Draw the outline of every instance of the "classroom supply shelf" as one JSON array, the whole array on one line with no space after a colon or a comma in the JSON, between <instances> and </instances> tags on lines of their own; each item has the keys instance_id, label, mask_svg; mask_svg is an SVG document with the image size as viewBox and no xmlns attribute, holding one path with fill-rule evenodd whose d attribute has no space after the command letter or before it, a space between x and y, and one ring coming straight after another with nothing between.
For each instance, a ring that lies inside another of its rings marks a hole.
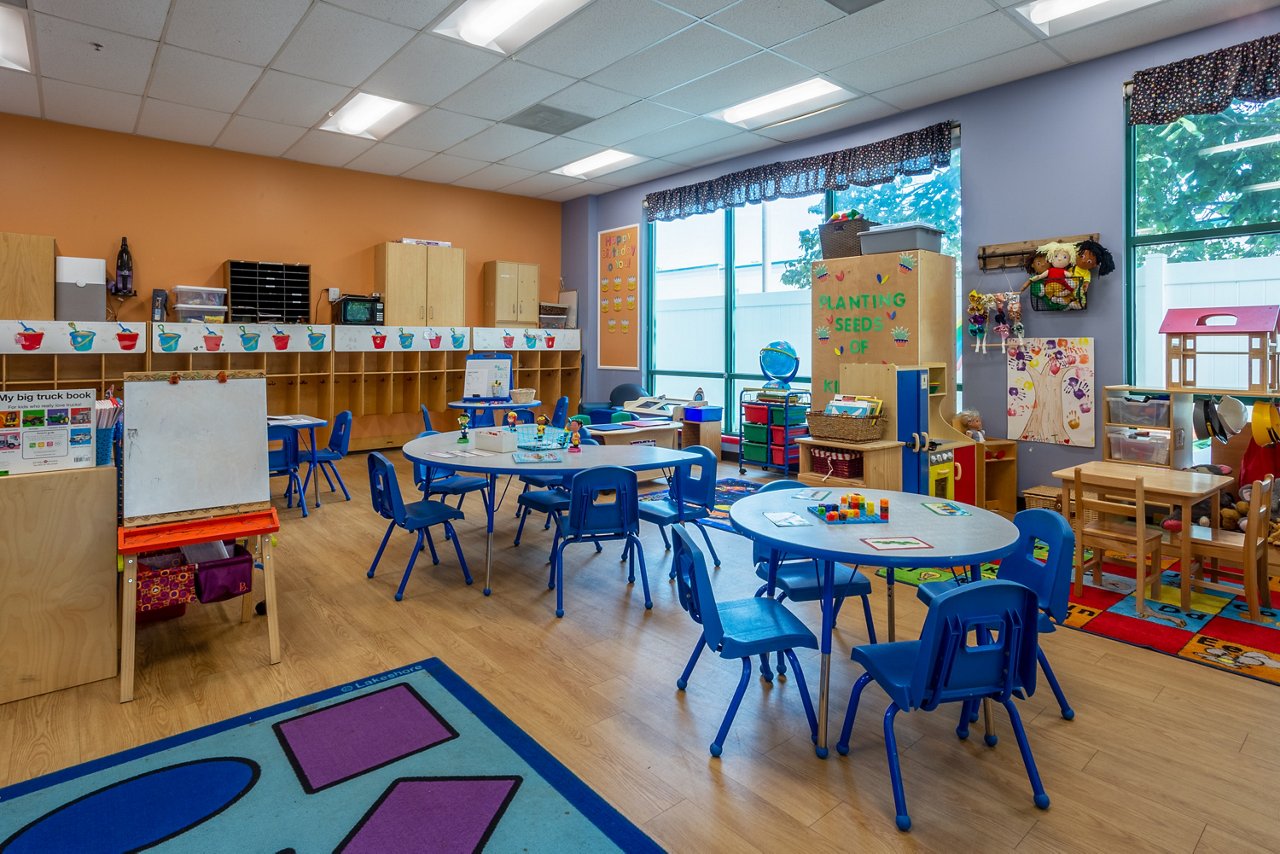
<instances>
[{"instance_id":1,"label":"classroom supply shelf","mask_svg":"<svg viewBox=\"0 0 1280 854\"><path fill-rule=\"evenodd\" d=\"M899 491L902 483L901 442L886 440L856 443L810 437L796 439L799 455L799 471L797 477L801 482L812 486L853 487Z\"/></svg>"},{"instance_id":2,"label":"classroom supply shelf","mask_svg":"<svg viewBox=\"0 0 1280 854\"><path fill-rule=\"evenodd\" d=\"M746 462L757 465L766 470L775 470L788 474L797 468L799 461L798 439L807 433L805 421L810 406L811 396L808 390L785 391L770 389L748 388L741 391L739 397L739 472L744 475Z\"/></svg>"}]
</instances>

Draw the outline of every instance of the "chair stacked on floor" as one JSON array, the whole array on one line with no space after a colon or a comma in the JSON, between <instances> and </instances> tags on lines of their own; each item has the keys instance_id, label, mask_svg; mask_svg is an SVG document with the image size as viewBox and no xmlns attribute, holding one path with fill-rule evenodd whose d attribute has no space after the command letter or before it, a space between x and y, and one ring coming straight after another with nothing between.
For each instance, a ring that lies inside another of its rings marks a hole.
<instances>
[{"instance_id":1,"label":"chair stacked on floor","mask_svg":"<svg viewBox=\"0 0 1280 854\"><path fill-rule=\"evenodd\" d=\"M327 448L316 450L316 466L327 481L331 492L336 492L334 478L341 488L347 501L352 500L335 463L348 456L352 418L351 410L343 410L335 418ZM314 473L310 466L301 488L304 494Z\"/></svg>"},{"instance_id":2,"label":"chair stacked on floor","mask_svg":"<svg viewBox=\"0 0 1280 854\"><path fill-rule=\"evenodd\" d=\"M692 465L678 467L672 483L665 498L642 502L639 511L640 519L657 525L667 550L671 549L666 530L667 526L693 523L701 533L710 551L714 564L718 568L721 563L703 521L709 518L715 503L716 478L718 461L711 450L700 445L682 449L699 457ZM677 492L681 498L677 504L676 498Z\"/></svg>"},{"instance_id":3,"label":"chair stacked on floor","mask_svg":"<svg viewBox=\"0 0 1280 854\"><path fill-rule=\"evenodd\" d=\"M405 588L412 572L419 552L423 549L424 539L431 552L433 564L438 565L439 560L429 528L441 524L448 540L452 539L466 585L473 582L452 522L464 518L464 513L440 500L425 499L405 505L399 488L394 467L384 455L374 452L369 455L368 464L372 505L375 511L390 522L367 574L369 578L373 577L393 530L398 527L416 535L416 541L395 596L396 601L402 600Z\"/></svg>"},{"instance_id":4,"label":"chair stacked on floor","mask_svg":"<svg viewBox=\"0 0 1280 854\"><path fill-rule=\"evenodd\" d=\"M270 477L287 477L288 481L284 495L287 501L287 507L292 508L294 494L298 496L303 518L308 517L308 508L299 473L300 463L299 443L297 431L291 427L268 424L267 429L268 455L268 471ZM278 443L277 447L270 447Z\"/></svg>"},{"instance_id":5,"label":"chair stacked on floor","mask_svg":"<svg viewBox=\"0 0 1280 854\"><path fill-rule=\"evenodd\" d=\"M1184 568L1181 578L1181 607L1184 612L1191 609L1190 597L1193 589L1206 589L1244 595L1250 620L1257 622L1262 619L1261 607L1272 608L1268 572L1268 543L1274 478L1269 474L1265 479L1252 484L1245 531L1241 532L1195 526L1191 528L1191 547L1195 568ZM1235 583L1223 583L1219 578L1227 575ZM1210 575L1209 581L1204 578L1206 568ZM1221 565L1224 560L1231 569L1226 569Z\"/></svg>"},{"instance_id":6,"label":"chair stacked on floor","mask_svg":"<svg viewBox=\"0 0 1280 854\"><path fill-rule=\"evenodd\" d=\"M709 647L724 659L740 658L742 670L738 685L715 738L709 747L711 755L719 757L750 679L753 658L758 655L763 659L774 653L785 655L790 662L808 721L811 738L817 739L816 717L800 665L793 651L798 648L818 649L815 635L778 600L758 597L719 603L714 594L704 555L692 539L686 527L673 527L674 550L672 559L680 603L702 630L689 661L677 681L677 687L683 691L703 650Z\"/></svg>"}]
</instances>

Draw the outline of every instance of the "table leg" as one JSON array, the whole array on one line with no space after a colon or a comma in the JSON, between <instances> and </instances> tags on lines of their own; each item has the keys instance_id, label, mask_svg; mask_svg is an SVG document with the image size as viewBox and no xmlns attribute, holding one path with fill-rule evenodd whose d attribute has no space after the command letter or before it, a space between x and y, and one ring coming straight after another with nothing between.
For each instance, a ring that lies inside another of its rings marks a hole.
<instances>
[{"instance_id":1,"label":"table leg","mask_svg":"<svg viewBox=\"0 0 1280 854\"><path fill-rule=\"evenodd\" d=\"M281 659L281 646L278 619L279 610L276 595L276 583L272 547L272 534L259 535L259 553L263 567L264 590L269 646L269 662L276 665Z\"/></svg>"},{"instance_id":2,"label":"table leg","mask_svg":"<svg viewBox=\"0 0 1280 854\"><path fill-rule=\"evenodd\" d=\"M497 474L489 474L488 479L488 500L486 501L487 521L486 558L486 579L482 594L486 596L491 595L491 578L493 543L494 521L496 509L496 490Z\"/></svg>"},{"instance_id":3,"label":"table leg","mask_svg":"<svg viewBox=\"0 0 1280 854\"><path fill-rule=\"evenodd\" d=\"M133 701L134 691L137 588L136 583L137 558L135 554L124 555L124 570L122 574L121 618L120 627L120 703Z\"/></svg>"},{"instance_id":4,"label":"table leg","mask_svg":"<svg viewBox=\"0 0 1280 854\"><path fill-rule=\"evenodd\" d=\"M316 430L315 426L309 427L310 447L310 475L313 482L314 496L315 500L314 504L317 509L320 505L317 466L318 468Z\"/></svg>"},{"instance_id":5,"label":"table leg","mask_svg":"<svg viewBox=\"0 0 1280 854\"><path fill-rule=\"evenodd\" d=\"M1182 523L1182 529L1179 533L1180 589L1180 606L1184 613L1190 611L1191 607L1190 601L1191 593L1191 527L1195 522L1193 515L1193 504L1189 498L1184 498L1181 505ZM1215 529L1219 526L1216 513L1218 501L1215 494L1213 503L1214 507L1214 517L1211 521Z\"/></svg>"},{"instance_id":6,"label":"table leg","mask_svg":"<svg viewBox=\"0 0 1280 854\"><path fill-rule=\"evenodd\" d=\"M822 632L820 640L820 655L821 665L817 714L818 722L818 738L815 753L820 758L826 758L828 754L827 738L828 724L829 688L832 638L834 627L834 561L823 561L823 588L821 604L822 614Z\"/></svg>"},{"instance_id":7,"label":"table leg","mask_svg":"<svg viewBox=\"0 0 1280 854\"><path fill-rule=\"evenodd\" d=\"M894 642L896 638L896 619L895 596L895 569L891 567L886 567L886 574L887 590L886 594L887 604L888 636L889 642Z\"/></svg>"}]
</instances>

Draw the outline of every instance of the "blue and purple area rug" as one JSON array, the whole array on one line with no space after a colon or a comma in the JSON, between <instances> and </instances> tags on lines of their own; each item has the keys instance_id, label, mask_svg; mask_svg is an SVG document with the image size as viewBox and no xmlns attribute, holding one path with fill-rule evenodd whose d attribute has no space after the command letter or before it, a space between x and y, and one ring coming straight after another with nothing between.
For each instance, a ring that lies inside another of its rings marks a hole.
<instances>
[{"instance_id":1,"label":"blue and purple area rug","mask_svg":"<svg viewBox=\"0 0 1280 854\"><path fill-rule=\"evenodd\" d=\"M729 507L738 500L757 491L765 482L733 478L720 478L716 483L715 506L711 509L709 518L704 521L707 525L732 533L734 530L729 520ZM668 489L661 489L653 492L645 493L640 496L640 501L650 501L666 499L668 495Z\"/></svg>"},{"instance_id":2,"label":"blue and purple area rug","mask_svg":"<svg viewBox=\"0 0 1280 854\"><path fill-rule=\"evenodd\" d=\"M658 846L442 663L436 658L267 708L0 790L0 852L122 852L153 848L158 851L368 852L585 851L661 851Z\"/></svg>"}]
</instances>

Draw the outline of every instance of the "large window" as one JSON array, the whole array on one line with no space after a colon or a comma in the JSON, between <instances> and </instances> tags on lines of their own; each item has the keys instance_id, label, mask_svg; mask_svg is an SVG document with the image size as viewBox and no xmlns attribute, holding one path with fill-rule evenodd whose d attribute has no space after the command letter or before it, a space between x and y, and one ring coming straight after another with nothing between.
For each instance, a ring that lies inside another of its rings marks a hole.
<instances>
[{"instance_id":1,"label":"large window","mask_svg":"<svg viewBox=\"0 0 1280 854\"><path fill-rule=\"evenodd\" d=\"M1233 103L1219 114L1184 116L1167 125L1135 125L1130 130L1132 191L1130 249L1133 274L1132 346L1133 381L1140 386L1164 386L1164 341L1158 330L1166 309L1177 307L1213 307L1280 303L1280 99L1260 104ZM1206 353L1197 360L1199 386L1237 388L1244 382L1238 357L1216 360ZM1227 350L1236 342L1221 341Z\"/></svg>"}]
</instances>

